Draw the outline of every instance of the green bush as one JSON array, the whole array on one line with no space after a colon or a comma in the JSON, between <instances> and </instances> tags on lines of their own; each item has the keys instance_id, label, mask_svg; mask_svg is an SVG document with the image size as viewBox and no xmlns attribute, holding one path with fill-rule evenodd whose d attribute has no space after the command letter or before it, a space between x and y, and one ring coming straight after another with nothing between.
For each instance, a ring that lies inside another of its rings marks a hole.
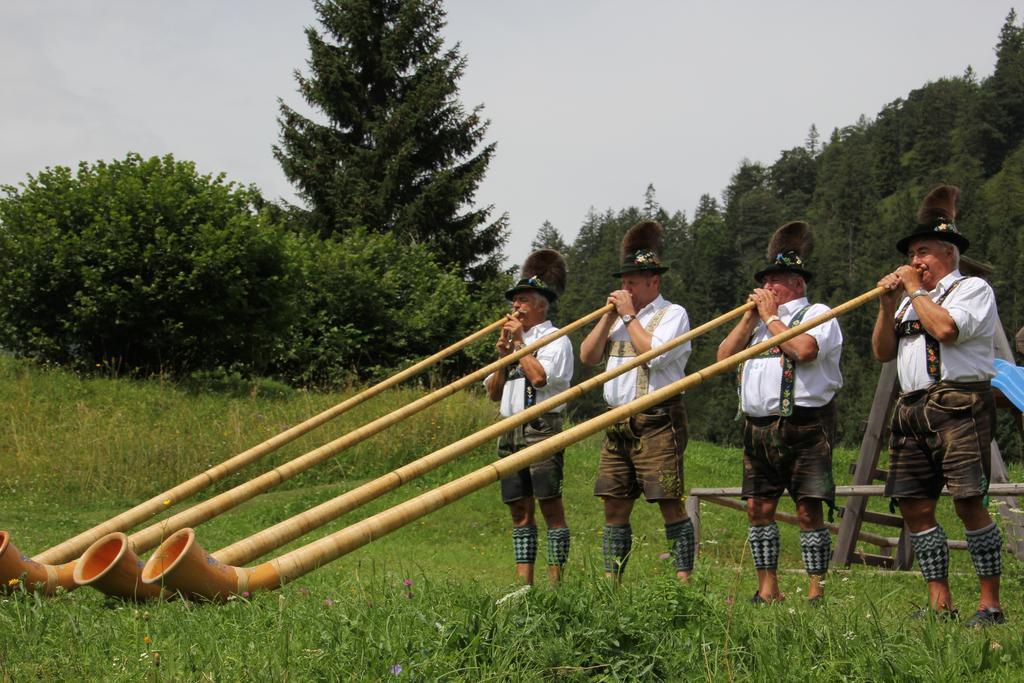
<instances>
[{"instance_id":1,"label":"green bush","mask_svg":"<svg viewBox=\"0 0 1024 683\"><path fill-rule=\"evenodd\" d=\"M297 317L278 349L274 372L296 384L311 385L337 384L355 377L364 382L391 374L399 366L434 353L496 319L502 300L498 291L504 283L495 281L474 288L456 273L439 265L426 245L404 241L392 235L357 230L342 237L323 240L313 235L294 239L292 256L301 274L299 308L306 313ZM486 357L493 342L492 338L466 355L452 359L459 373Z\"/></svg>"},{"instance_id":2,"label":"green bush","mask_svg":"<svg viewBox=\"0 0 1024 683\"><path fill-rule=\"evenodd\" d=\"M293 275L287 256L285 230L255 208L263 204L256 190L225 181L223 176L198 175L192 162L130 154L123 160L80 164L76 173L65 167L48 168L17 186L2 186L0 200L0 344L17 354L73 366L113 368L121 372L179 372L222 366L264 367L277 337L293 315Z\"/></svg>"}]
</instances>

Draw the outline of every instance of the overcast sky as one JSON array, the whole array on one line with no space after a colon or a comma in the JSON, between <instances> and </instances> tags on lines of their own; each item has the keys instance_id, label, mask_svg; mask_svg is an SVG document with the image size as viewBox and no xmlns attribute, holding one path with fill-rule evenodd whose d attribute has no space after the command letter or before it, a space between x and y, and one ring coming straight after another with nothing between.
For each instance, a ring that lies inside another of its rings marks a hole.
<instances>
[{"instance_id":1,"label":"overcast sky","mask_svg":"<svg viewBox=\"0 0 1024 683\"><path fill-rule=\"evenodd\" d=\"M771 164L781 150L803 144L812 122L825 140L832 129L854 123L860 115L873 116L887 103L932 80L962 74L969 64L981 78L992 73L996 38L1011 5L990 0L932 0L648 2L448 0L447 39L459 42L469 65L460 89L467 108L482 103L498 151L476 200L510 216L509 264L521 263L538 228L548 218L571 242L589 207L618 209L641 203L647 183L654 183L660 204L690 217L701 193L719 196L743 157ZM17 182L47 166L125 157L128 151L194 160L201 172L225 172L230 179L259 186L269 198L295 199L270 149L277 139L277 97L300 106L292 71L305 68L307 52L302 28L316 21L308 0L65 0L3 1L0 5L0 184Z\"/></svg>"}]
</instances>

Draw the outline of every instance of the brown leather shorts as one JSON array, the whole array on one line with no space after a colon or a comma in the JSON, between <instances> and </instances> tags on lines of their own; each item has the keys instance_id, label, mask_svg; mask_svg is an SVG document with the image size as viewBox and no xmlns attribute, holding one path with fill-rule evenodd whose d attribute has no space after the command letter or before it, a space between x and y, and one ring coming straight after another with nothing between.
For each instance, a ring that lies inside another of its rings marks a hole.
<instances>
[{"instance_id":1,"label":"brown leather shorts","mask_svg":"<svg viewBox=\"0 0 1024 683\"><path fill-rule=\"evenodd\" d=\"M990 477L991 445L995 419L995 408L990 382L967 383L939 382L926 389L902 394L896 403L891 422L889 475L886 482L885 495L898 498L937 498L945 484L955 500L985 495Z\"/></svg>"},{"instance_id":2,"label":"brown leather shorts","mask_svg":"<svg viewBox=\"0 0 1024 683\"><path fill-rule=\"evenodd\" d=\"M601 452L594 495L604 497L637 499L642 492L647 501L679 499L683 496L683 455L688 439L688 432L685 408L681 398L664 402L632 417L618 422L607 430Z\"/></svg>"},{"instance_id":3,"label":"brown leather shorts","mask_svg":"<svg viewBox=\"0 0 1024 683\"><path fill-rule=\"evenodd\" d=\"M503 502L510 503L532 496L540 500L554 499L561 497L563 484L564 451L558 451L549 458L531 465L500 481L501 494ZM499 438L498 447L499 459L540 442L562 432L563 418L562 413L546 413L540 417L511 430Z\"/></svg>"},{"instance_id":4,"label":"brown leather shorts","mask_svg":"<svg viewBox=\"0 0 1024 683\"><path fill-rule=\"evenodd\" d=\"M835 490L832 468L832 448L835 438L836 411L834 402L818 408L794 407L794 415L787 417L745 418L743 432L744 443L742 498L779 499L787 489L794 502L804 499L834 500Z\"/></svg>"}]
</instances>

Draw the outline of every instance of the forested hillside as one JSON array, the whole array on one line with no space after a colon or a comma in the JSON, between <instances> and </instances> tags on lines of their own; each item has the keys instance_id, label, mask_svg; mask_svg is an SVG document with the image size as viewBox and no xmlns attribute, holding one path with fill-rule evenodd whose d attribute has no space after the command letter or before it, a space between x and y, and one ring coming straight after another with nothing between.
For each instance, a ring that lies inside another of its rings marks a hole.
<instances>
[{"instance_id":1,"label":"forested hillside","mask_svg":"<svg viewBox=\"0 0 1024 683\"><path fill-rule=\"evenodd\" d=\"M743 302L753 285L752 274L764 263L766 243L773 229L790 220L807 219L815 230L816 246L809 265L816 275L809 296L835 305L866 291L901 261L894 243L911 229L921 198L938 183L957 184L962 190L958 225L971 242L968 256L991 264L1002 322L1009 337L1024 323L1024 301L1019 283L1024 272L1024 110L1024 29L1011 11L998 37L994 74L981 80L968 67L963 75L932 82L886 105L872 118L863 117L821 141L811 121L805 146L784 150L772 164L743 160L719 200L704 194L692 218L659 206L652 186L640 207L589 213L568 251L570 282L559 313L562 320L572 320L597 307L613 287L618 243L627 228L642 217L654 217L666 227L666 260L672 270L663 277L663 291L669 299L685 305L695 326ZM844 388L840 396L843 440L856 441L867 414L880 366L870 358L869 339L877 307L872 304L842 319L846 343L843 353ZM735 386L729 377L697 390L701 399L687 402L693 436L716 441L733 441L737 438ZM700 340L688 365L693 370L711 364L722 330ZM541 244L559 237L549 224L537 236ZM597 409L594 402L580 409Z\"/></svg>"}]
</instances>

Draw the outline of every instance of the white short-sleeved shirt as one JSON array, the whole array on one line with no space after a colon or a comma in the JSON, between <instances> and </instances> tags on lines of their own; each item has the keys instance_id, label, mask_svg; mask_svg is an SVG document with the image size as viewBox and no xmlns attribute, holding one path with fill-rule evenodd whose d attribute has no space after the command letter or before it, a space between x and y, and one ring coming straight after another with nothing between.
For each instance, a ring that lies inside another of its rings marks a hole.
<instances>
[{"instance_id":1,"label":"white short-sleeved shirt","mask_svg":"<svg viewBox=\"0 0 1024 683\"><path fill-rule=\"evenodd\" d=\"M658 312L668 307L652 334L651 348L656 349L672 339L686 333L690 328L687 312L682 306L669 303L659 294L657 298L638 312L636 317L644 328ZM649 394L685 377L685 367L691 352L691 342L687 342L654 358L648 363L649 373ZM636 398L637 369L635 368L603 384L603 393L607 404L614 407L630 402ZM629 333L619 319L614 323L608 338L610 342L632 342ZM629 357L608 357L607 369L611 370L631 360Z\"/></svg>"},{"instance_id":2,"label":"white short-sleeved shirt","mask_svg":"<svg viewBox=\"0 0 1024 683\"><path fill-rule=\"evenodd\" d=\"M571 342L564 336L543 346L534 355L545 371L547 380L544 387L536 388L536 404L545 400L568 389L573 375L573 351ZM500 407L500 412L503 417L509 417L524 410L526 378L521 377L508 380L504 384ZM523 332L523 342L527 345L559 330L549 321L545 321ZM554 408L549 412L562 412L565 408L565 403ZM484 379L487 384L493 374Z\"/></svg>"},{"instance_id":3,"label":"white short-sleeved shirt","mask_svg":"<svg viewBox=\"0 0 1024 683\"><path fill-rule=\"evenodd\" d=\"M840 367L840 360L843 338L838 321L834 318L806 332L816 340L819 354L813 361L795 364L794 404L803 407L821 407L830 402L843 383ZM765 417L779 414L782 374L782 356L750 359L744 363L741 382L742 412L750 417ZM788 326L796 313L808 306L808 298L802 297L779 306L778 314L782 322ZM803 323L831 310L826 304L812 304L801 319ZM763 323L758 323L750 345L759 343L773 336Z\"/></svg>"},{"instance_id":4,"label":"white short-sleeved shirt","mask_svg":"<svg viewBox=\"0 0 1024 683\"><path fill-rule=\"evenodd\" d=\"M940 343L940 380L971 382L989 379L995 375L993 341L998 314L993 290L985 280L975 277L967 277L953 290L941 305L949 312L958 329L957 339L951 344ZM898 340L897 366L900 385L904 392L927 388L933 383L927 372L926 341L924 334L903 337ZM963 277L959 270L955 270L941 279L935 289L928 293L934 302L957 280ZM911 304L901 321L919 320L917 313ZM897 309L898 315L902 304Z\"/></svg>"}]
</instances>

